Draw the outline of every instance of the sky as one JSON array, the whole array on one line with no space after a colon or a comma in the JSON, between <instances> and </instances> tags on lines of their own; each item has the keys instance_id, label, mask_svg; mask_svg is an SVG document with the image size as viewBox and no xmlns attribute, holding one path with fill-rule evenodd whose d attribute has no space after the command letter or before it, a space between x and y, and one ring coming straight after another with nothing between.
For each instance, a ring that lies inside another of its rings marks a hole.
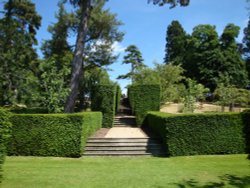
<instances>
[{"instance_id":1,"label":"sky","mask_svg":"<svg viewBox=\"0 0 250 188\"><path fill-rule=\"evenodd\" d=\"M132 44L136 45L140 50L144 59L144 63L149 67L153 67L154 62L161 63L163 62L165 46L166 30L168 26L173 20L177 20L180 22L187 33L191 34L194 27L200 24L208 24L215 25L219 35L222 33L225 26L230 23L240 26L241 32L237 40L241 43L243 36L243 29L246 27L249 15L246 0L190 0L190 5L186 7L177 7L170 10L168 5L161 7L152 4L148 4L146 0L109 0L105 7L109 9L112 13L116 13L118 20L122 21L123 25L120 27L120 31L126 32L122 43L114 43L114 53L119 54L119 58L116 63L109 67L113 71L109 71L110 78L119 83L125 92L125 87L131 82L128 80L116 80L118 75L125 74L130 70L130 66L122 64L125 48ZM49 39L51 36L47 31L48 25L55 23L55 14L58 9L57 6L57 0L32 0L36 5L37 11L42 17L42 25L37 34L39 45L41 45L43 40ZM70 40L71 44L75 42L75 39L73 36ZM4 1L1 0L0 8L1 10Z\"/></svg>"}]
</instances>

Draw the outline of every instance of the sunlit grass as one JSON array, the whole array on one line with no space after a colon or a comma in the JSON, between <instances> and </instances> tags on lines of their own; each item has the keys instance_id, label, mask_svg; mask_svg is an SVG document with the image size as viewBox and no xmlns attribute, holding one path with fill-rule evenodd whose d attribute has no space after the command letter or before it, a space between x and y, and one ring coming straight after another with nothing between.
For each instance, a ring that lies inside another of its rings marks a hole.
<instances>
[{"instance_id":1,"label":"sunlit grass","mask_svg":"<svg viewBox=\"0 0 250 188\"><path fill-rule=\"evenodd\" d=\"M132 158L124 157L85 157L79 159L59 158L23 157L7 157L4 167L4 179L1 187L12 188L19 188L23 187L28 188L60 187L61 188L65 187L70 188L74 187L89 188L94 187L107 188L154 187L160 188L167 187L177 187L181 188L190 187L241 187L243 188L250 187L250 160L247 160L247 155L222 155L220 156L202 156L182 157L168 158L136 157Z\"/></svg>"}]
</instances>

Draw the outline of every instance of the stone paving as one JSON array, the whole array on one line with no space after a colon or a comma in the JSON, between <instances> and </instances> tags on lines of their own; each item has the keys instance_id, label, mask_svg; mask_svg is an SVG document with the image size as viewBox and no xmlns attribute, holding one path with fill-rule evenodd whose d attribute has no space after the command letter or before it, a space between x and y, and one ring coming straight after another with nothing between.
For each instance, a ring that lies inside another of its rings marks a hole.
<instances>
[{"instance_id":1,"label":"stone paving","mask_svg":"<svg viewBox=\"0 0 250 188\"><path fill-rule=\"evenodd\" d=\"M104 137L107 138L148 138L148 137L140 128L124 127L114 127L110 129L109 130Z\"/></svg>"}]
</instances>

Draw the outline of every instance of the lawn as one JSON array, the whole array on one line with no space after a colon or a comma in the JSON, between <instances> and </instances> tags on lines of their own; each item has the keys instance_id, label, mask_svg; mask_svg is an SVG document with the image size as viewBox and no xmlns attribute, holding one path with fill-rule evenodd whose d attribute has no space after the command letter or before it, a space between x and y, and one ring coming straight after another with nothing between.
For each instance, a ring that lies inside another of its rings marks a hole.
<instances>
[{"instance_id":1,"label":"lawn","mask_svg":"<svg viewBox=\"0 0 250 188\"><path fill-rule=\"evenodd\" d=\"M206 188L211 187L232 187L245 188L250 187L250 160L247 160L247 155L219 155L215 156L200 156L165 158L143 157L127 158L129 157L85 157L77 159L63 158L20 157L7 157L4 167L4 178L1 187L6 188L40 188L53 187L64 188L62 187L72 188L76 187L87 188L95 187L99 188L131 188L148 187L163 188L168 187L173 188L202 187Z\"/></svg>"}]
</instances>

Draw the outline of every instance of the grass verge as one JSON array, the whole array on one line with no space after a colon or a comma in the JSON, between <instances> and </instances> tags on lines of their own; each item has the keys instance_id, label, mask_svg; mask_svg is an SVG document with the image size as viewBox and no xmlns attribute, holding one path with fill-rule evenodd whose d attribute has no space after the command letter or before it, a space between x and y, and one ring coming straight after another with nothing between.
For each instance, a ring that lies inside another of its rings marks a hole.
<instances>
[{"instance_id":1,"label":"grass verge","mask_svg":"<svg viewBox=\"0 0 250 188\"><path fill-rule=\"evenodd\" d=\"M245 188L250 187L250 160L247 160L247 155L213 155L209 156L195 156L167 158L139 157L132 158L124 157L85 157L78 159L61 158L23 157L7 157L4 167L4 178L1 187L6 188L34 188L32 187L41 188L47 187L60 188L68 188L83 187L90 188L94 187L111 188L133 188L147 187L164 188L184 188L193 187L197 188L220 187L236 187Z\"/></svg>"}]
</instances>

